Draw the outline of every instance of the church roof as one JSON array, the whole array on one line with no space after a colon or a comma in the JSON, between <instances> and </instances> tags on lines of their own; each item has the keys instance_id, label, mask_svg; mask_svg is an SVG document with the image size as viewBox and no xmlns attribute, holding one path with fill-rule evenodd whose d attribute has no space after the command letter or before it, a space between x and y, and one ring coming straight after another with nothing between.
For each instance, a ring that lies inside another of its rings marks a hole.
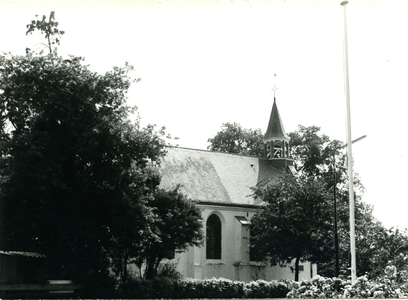
<instances>
[{"instance_id":1,"label":"church roof","mask_svg":"<svg viewBox=\"0 0 408 300\"><path fill-rule=\"evenodd\" d=\"M167 148L168 153L164 158L161 164L160 171L162 175L161 187L169 189L174 188L177 184L181 184L180 191L192 200L200 202L219 204L240 205L260 205L261 201L253 199L251 187L264 180L276 177L281 172L277 168L273 167L271 162L265 158L254 157L202 150L182 148Z\"/></svg>"},{"instance_id":2,"label":"church roof","mask_svg":"<svg viewBox=\"0 0 408 300\"><path fill-rule=\"evenodd\" d=\"M273 140L283 140L288 141L291 139L290 138L286 133L284 129L282 121L276 104L276 100L274 98L274 101L269 121L266 133L265 134L263 139L265 143L266 142Z\"/></svg>"}]
</instances>

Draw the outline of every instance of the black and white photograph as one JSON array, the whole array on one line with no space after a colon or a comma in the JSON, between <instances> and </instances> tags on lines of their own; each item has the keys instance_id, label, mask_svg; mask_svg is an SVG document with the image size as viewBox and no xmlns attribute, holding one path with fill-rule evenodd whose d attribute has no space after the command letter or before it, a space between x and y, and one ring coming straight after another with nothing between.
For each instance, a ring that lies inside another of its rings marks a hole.
<instances>
[{"instance_id":1,"label":"black and white photograph","mask_svg":"<svg viewBox=\"0 0 408 300\"><path fill-rule=\"evenodd\" d=\"M259 0L5 1L0 1L0 298L198 299L259 298L408 298L408 219L407 215L408 129L408 2L404 0Z\"/></svg>"}]
</instances>

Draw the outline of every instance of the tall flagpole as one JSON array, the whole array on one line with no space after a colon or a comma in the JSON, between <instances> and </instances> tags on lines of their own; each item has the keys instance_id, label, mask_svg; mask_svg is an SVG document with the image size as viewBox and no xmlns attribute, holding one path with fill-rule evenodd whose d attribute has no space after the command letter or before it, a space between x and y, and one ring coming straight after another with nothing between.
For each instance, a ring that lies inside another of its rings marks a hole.
<instances>
[{"instance_id":1,"label":"tall flagpole","mask_svg":"<svg viewBox=\"0 0 408 300\"><path fill-rule=\"evenodd\" d=\"M340 3L342 4L344 11L344 70L345 92L347 107L347 148L348 166L349 188L349 203L350 225L350 241L351 263L351 273L352 283L356 283L356 261L355 238L355 226L354 203L354 187L353 168L351 131L351 117L350 102L349 79L348 56L347 27L346 12L346 6L349 1L344 1Z\"/></svg>"}]
</instances>

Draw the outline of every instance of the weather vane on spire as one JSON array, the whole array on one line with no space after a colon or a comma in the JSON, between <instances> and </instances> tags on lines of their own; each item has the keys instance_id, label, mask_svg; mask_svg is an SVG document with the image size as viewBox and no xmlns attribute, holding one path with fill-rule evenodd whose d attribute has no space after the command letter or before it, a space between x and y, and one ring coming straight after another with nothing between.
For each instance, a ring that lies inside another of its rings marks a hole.
<instances>
[{"instance_id":1,"label":"weather vane on spire","mask_svg":"<svg viewBox=\"0 0 408 300\"><path fill-rule=\"evenodd\" d=\"M274 74L274 78L272 91L274 92L274 100L275 98L276 91L278 88L276 84L276 74Z\"/></svg>"}]
</instances>

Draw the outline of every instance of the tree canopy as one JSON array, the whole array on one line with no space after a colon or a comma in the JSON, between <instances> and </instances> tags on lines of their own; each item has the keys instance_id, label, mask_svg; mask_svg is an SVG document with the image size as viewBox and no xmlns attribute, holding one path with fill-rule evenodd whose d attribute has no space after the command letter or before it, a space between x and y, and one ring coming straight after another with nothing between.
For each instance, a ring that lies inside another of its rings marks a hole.
<instances>
[{"instance_id":1,"label":"tree canopy","mask_svg":"<svg viewBox=\"0 0 408 300\"><path fill-rule=\"evenodd\" d=\"M55 21L55 12L52 11L49 15L48 22L45 15L43 15L42 19L33 20L28 24L26 25L27 29L26 35L30 34L37 30L39 30L45 37L47 41L45 45L48 49L49 53L55 52L57 51L57 47L60 43L61 36L65 34L65 31L59 30L58 27L58 22ZM25 51L31 51L28 47ZM42 50L40 53L43 54Z\"/></svg>"},{"instance_id":2,"label":"tree canopy","mask_svg":"<svg viewBox=\"0 0 408 300\"><path fill-rule=\"evenodd\" d=\"M242 128L241 124L235 123L227 123L222 124L221 129L213 138L209 138L208 141L210 144L207 148L212 151L217 151L229 153L243 154L248 155L256 156L260 156L264 155L265 149L264 151L263 135L260 129L248 129Z\"/></svg>"},{"instance_id":3,"label":"tree canopy","mask_svg":"<svg viewBox=\"0 0 408 300\"><path fill-rule=\"evenodd\" d=\"M200 210L182 194L178 190L178 186L175 189L168 191L159 188L153 195L152 199L148 204L154 215L154 222L150 223L150 230L140 250L137 257L140 261L144 261L146 265L144 277L150 279L157 275L157 270L162 259L168 256L172 259L173 254L171 252L184 250L189 246L198 246L202 245L203 237L201 215Z\"/></svg>"},{"instance_id":4,"label":"tree canopy","mask_svg":"<svg viewBox=\"0 0 408 300\"><path fill-rule=\"evenodd\" d=\"M345 144L337 140L332 140L326 135L320 133L320 128L316 126L307 127L299 125L298 130L289 134L291 138L291 154L294 159L295 167L298 172L314 178L320 178L326 182L327 190L334 194L336 188L337 226L339 245L339 253L340 275L348 276L350 263L350 230L347 161L345 153L340 153ZM407 237L406 232L392 229L386 229L373 215L373 207L362 200L361 197L364 192L364 186L356 173L354 177L355 195L355 225L357 275L361 276L367 274L371 277L376 277L383 271L388 262L398 261L398 257L404 257L408 255L407 248ZM332 199L331 207L328 211L331 216L332 228L328 233L329 238L326 242L332 245L328 250L327 254L331 259L326 263L320 263L318 267L320 274L331 277L336 275L335 271L334 206L334 199ZM386 243L395 243L391 251L385 250ZM392 255L383 255L388 252Z\"/></svg>"},{"instance_id":5,"label":"tree canopy","mask_svg":"<svg viewBox=\"0 0 408 300\"><path fill-rule=\"evenodd\" d=\"M154 126L141 127L138 118L132 117L137 109L126 104L128 90L133 81L130 72L134 69L126 63L123 67L115 67L104 75L90 71L83 58L72 56L62 59L50 46L59 44L58 38L63 32L56 29L57 23L52 12L48 22L45 18L27 25L28 33L34 30L45 31L50 53L46 55L28 50L25 56L6 54L0 55L0 179L2 226L1 250L40 252L47 257L42 279L68 278L78 282L102 284L103 280L108 280L112 265L126 257L130 259L140 256L150 237L154 236L161 245L155 249L182 248L200 241L199 211L175 191L166 192L159 189L160 177L157 171L160 160L165 154L164 129L157 130ZM187 226L182 232L163 230L170 228L171 221L174 226Z\"/></svg>"},{"instance_id":6,"label":"tree canopy","mask_svg":"<svg viewBox=\"0 0 408 300\"><path fill-rule=\"evenodd\" d=\"M326 227L326 239L324 239L326 254L321 256L318 266L320 274L331 277L336 275L335 235L334 188L336 191L337 227L339 250L339 259L340 275L349 276L350 254L348 186L347 161L346 156L341 150L345 144L337 140L332 140L326 135L321 133L319 127L315 126L308 127L300 125L296 131L289 133L290 139L290 154L294 161L294 166L299 176L315 180L325 187L326 219L331 225ZM355 209L357 268L357 276L368 274L373 277L377 276L385 267L387 263L381 253L386 251L384 245L388 243L394 243L399 246L393 246L396 250L389 251L388 261L396 261L395 264L400 264L400 257L408 257L406 231L392 229L388 231L373 215L373 207L361 200L361 196L364 192L364 187L358 175L354 174L355 196ZM233 153L246 153L239 150L238 133L246 130L238 126L232 126L236 130L231 130L225 125L222 131L216 135L217 143L223 146L223 150L217 149L211 144L208 149ZM267 215L273 213L267 208L262 215L258 215L264 222L257 222L255 218L252 233L272 234L279 236L273 229L276 224L272 226ZM286 244L286 250L291 254L291 248L289 244L281 243L282 247ZM257 197L266 196L261 193L262 189L258 186ZM259 144L263 144L261 131L259 131ZM262 256L269 252L257 252ZM262 245L259 241L253 240L253 242ZM292 197L296 196L294 187ZM254 147L261 150L260 146ZM283 193L278 196L283 198ZM307 255L312 257L312 252ZM272 229L267 230L269 225ZM259 152L261 157L263 152Z\"/></svg>"},{"instance_id":7,"label":"tree canopy","mask_svg":"<svg viewBox=\"0 0 408 300\"><path fill-rule=\"evenodd\" d=\"M324 181L305 176L295 177L290 173L285 173L276 179L257 186L254 190L254 196L266 203L265 207L251 219L251 249L260 260L268 258L272 264L289 264L295 259L295 281L299 279L299 262L307 260L313 262L324 262L328 259L326 255L329 246L327 242L327 233L331 231L331 217L327 212L331 207L330 202L331 196L328 192Z\"/></svg>"},{"instance_id":8,"label":"tree canopy","mask_svg":"<svg viewBox=\"0 0 408 300\"><path fill-rule=\"evenodd\" d=\"M143 215L136 219L134 212L130 211L121 214L121 218L117 218L117 223L121 225L115 228L120 231L115 237L114 246L114 254L112 258L114 262L114 270L120 275L122 283L126 283L128 274L127 265L133 263L138 267L141 278L150 279L158 275L157 272L161 261L165 258L170 258L174 255L175 251L183 251L189 246L197 246L201 244L203 238L202 231L201 212L192 202L179 192L178 187L169 191L157 188L150 194L143 209ZM136 228L140 229L137 231L133 230Z\"/></svg>"},{"instance_id":9,"label":"tree canopy","mask_svg":"<svg viewBox=\"0 0 408 300\"><path fill-rule=\"evenodd\" d=\"M149 128L143 128L127 119L132 109L125 104L126 91L132 80L127 76L132 67L116 68L104 75L93 74L82 63L82 59L77 58L63 59L52 54L45 56L37 56L30 53L26 56L0 56L0 63L2 119L3 123L1 155L2 199L7 216L5 226L6 248L24 251L38 251L61 263L61 268L68 269L75 265L83 267L88 266L89 270L99 270L92 264L98 259L102 259L102 252L110 238L108 233L114 222L113 207L124 201L138 201L145 193L148 163L156 162L164 152L162 139Z\"/></svg>"}]
</instances>

